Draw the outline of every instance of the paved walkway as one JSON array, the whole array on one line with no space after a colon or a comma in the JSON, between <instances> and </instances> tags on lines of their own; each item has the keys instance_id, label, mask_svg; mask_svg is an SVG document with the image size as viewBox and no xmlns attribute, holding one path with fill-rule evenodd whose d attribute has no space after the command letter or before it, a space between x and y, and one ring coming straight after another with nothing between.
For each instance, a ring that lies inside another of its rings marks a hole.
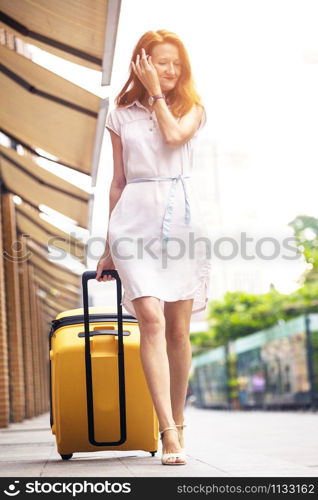
<instances>
[{"instance_id":1,"label":"paved walkway","mask_svg":"<svg viewBox=\"0 0 318 500\"><path fill-rule=\"evenodd\" d=\"M70 461L62 461L55 448L55 438L51 433L49 422L49 413L17 424L12 424L7 428L0 429L0 476L27 477L144 477L151 476L207 477L318 477L318 413L310 411L283 412L203 410L187 406L185 413L186 422L185 435L188 457L188 464L184 466L162 466L160 460L161 448L154 458L142 451L105 451L90 453L75 453Z\"/></svg>"}]
</instances>

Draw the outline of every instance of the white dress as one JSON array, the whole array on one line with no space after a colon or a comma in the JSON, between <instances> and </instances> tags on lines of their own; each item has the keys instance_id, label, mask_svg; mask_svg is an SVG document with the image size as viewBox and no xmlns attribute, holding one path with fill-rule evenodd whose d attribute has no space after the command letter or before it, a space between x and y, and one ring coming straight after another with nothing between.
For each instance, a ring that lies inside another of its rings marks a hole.
<instances>
[{"instance_id":1,"label":"white dress","mask_svg":"<svg viewBox=\"0 0 318 500\"><path fill-rule=\"evenodd\" d=\"M127 183L110 216L108 230L110 250L114 264L122 282L123 288L122 306L131 314L136 316L133 299L142 296L158 297L162 310L165 302L194 298L192 314L205 310L208 299L208 295L211 265L208 250L208 233L198 200L191 184L191 173L193 165L193 146L198 132L206 122L205 110L198 129L193 137L186 143L180 146L170 146L165 143L154 111L150 111L137 100L124 107L116 107L109 111L106 120L106 126L120 136L122 141L124 169Z\"/></svg>"}]
</instances>

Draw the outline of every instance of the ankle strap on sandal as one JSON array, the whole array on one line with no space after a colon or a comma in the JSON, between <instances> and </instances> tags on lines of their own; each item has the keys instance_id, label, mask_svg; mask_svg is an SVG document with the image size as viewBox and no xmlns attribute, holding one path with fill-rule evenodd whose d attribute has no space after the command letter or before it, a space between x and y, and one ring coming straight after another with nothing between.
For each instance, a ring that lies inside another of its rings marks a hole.
<instances>
[{"instance_id":1,"label":"ankle strap on sandal","mask_svg":"<svg viewBox=\"0 0 318 500\"><path fill-rule=\"evenodd\" d=\"M187 424L176 424L176 427L183 428L187 426Z\"/></svg>"},{"instance_id":2,"label":"ankle strap on sandal","mask_svg":"<svg viewBox=\"0 0 318 500\"><path fill-rule=\"evenodd\" d=\"M160 431L159 429L159 431L161 435L162 436L165 431L168 430L173 430L177 431L176 426L171 426L167 427Z\"/></svg>"}]
</instances>

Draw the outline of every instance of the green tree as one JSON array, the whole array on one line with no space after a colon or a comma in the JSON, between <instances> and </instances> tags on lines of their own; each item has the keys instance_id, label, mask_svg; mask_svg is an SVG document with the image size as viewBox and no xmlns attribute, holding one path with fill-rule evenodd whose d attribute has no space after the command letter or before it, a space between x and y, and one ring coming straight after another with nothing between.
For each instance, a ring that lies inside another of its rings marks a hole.
<instances>
[{"instance_id":1,"label":"green tree","mask_svg":"<svg viewBox=\"0 0 318 500\"><path fill-rule=\"evenodd\" d=\"M298 289L290 294L286 296L283 306L284 315L284 319L289 319L292 317L298 316L302 314L318 312L318 281L309 280L308 282L306 281L303 286Z\"/></svg>"},{"instance_id":2,"label":"green tree","mask_svg":"<svg viewBox=\"0 0 318 500\"><path fill-rule=\"evenodd\" d=\"M318 219L310 216L301 215L292 220L288 225L294 229L296 245L303 255L308 265L308 267L301 277L300 280L301 283L312 282L318 282Z\"/></svg>"},{"instance_id":3,"label":"green tree","mask_svg":"<svg viewBox=\"0 0 318 500\"><path fill-rule=\"evenodd\" d=\"M282 294L272 287L269 292L259 295L250 294L238 291L226 293L222 301L213 301L209 302L208 317L209 330L205 332L193 333L189 336L193 347L193 352L198 353L206 349L223 345L227 342L250 334L269 327L275 324L280 320L287 320L305 313L318 312L318 283L310 281L292 293L287 295Z\"/></svg>"},{"instance_id":4,"label":"green tree","mask_svg":"<svg viewBox=\"0 0 318 500\"><path fill-rule=\"evenodd\" d=\"M282 306L285 296L281 294L273 287L269 292L259 295L239 291L231 292L227 292L224 297L223 301L212 301L209 310L210 324L211 328L214 332L214 339L219 343L223 343L250 334L254 332L271 326L282 318Z\"/></svg>"}]
</instances>

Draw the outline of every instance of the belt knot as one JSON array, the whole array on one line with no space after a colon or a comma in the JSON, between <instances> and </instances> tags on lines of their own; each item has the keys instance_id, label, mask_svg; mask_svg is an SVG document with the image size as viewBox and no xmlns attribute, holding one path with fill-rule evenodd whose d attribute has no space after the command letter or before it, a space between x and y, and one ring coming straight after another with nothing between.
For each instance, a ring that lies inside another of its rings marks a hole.
<instances>
[{"instance_id":1,"label":"belt knot","mask_svg":"<svg viewBox=\"0 0 318 500\"><path fill-rule=\"evenodd\" d=\"M153 177L135 178L127 180L127 183L149 181L153 181L160 180L158 181L171 180L173 181L169 193L168 200L163 221L162 232L162 240L163 248L166 248L169 237L168 236L170 229L173 211L173 207L175 196L175 192L177 181L181 180L183 188L184 193L185 205L185 223L188 224L190 223L190 208L189 199L186 187L186 183L184 181L185 178L190 178L190 175L183 175L181 173L175 176L165 177L157 176L159 177Z\"/></svg>"}]
</instances>

